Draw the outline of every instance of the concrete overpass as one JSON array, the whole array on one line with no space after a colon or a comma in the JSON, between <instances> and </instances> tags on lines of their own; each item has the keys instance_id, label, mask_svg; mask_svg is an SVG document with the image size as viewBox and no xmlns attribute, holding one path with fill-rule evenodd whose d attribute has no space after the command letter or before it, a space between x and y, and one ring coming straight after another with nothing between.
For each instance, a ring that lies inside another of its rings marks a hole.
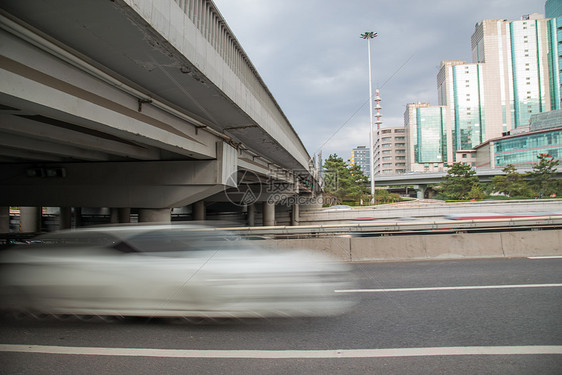
<instances>
[{"instance_id":1,"label":"concrete overpass","mask_svg":"<svg viewBox=\"0 0 562 375\"><path fill-rule=\"evenodd\" d=\"M253 216L255 203L264 202L257 209L267 226L275 223L275 199L298 194L311 194L318 184L308 153L293 128L212 1L204 0L52 0L36 1L4 0L0 5L0 146L0 206L109 207L126 211L136 207L146 213L146 220L169 220L170 208L193 205L196 218L204 217L204 201L217 201L249 207ZM274 186L283 186L282 194L276 194ZM293 210L293 219L298 220L298 207Z\"/></svg>"},{"instance_id":2,"label":"concrete overpass","mask_svg":"<svg viewBox=\"0 0 562 375\"><path fill-rule=\"evenodd\" d=\"M423 198L428 185L435 184L439 184L447 174L445 171L428 173L420 172L412 172L404 174L382 175L375 175L375 182L376 186L413 185L417 192L418 198ZM476 173L475 176L477 176L481 182L490 182L494 176L505 175L502 169L475 169ZM523 168L517 168L517 172L523 175L528 172L534 171L533 169L528 167ZM557 178L562 178L562 166L558 166L556 174Z\"/></svg>"}]
</instances>

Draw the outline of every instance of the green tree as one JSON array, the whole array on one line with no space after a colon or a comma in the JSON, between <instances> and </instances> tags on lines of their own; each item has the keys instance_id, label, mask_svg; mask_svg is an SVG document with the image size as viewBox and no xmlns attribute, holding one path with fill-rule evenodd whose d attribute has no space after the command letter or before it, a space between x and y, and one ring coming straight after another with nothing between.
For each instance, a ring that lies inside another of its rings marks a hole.
<instances>
[{"instance_id":1,"label":"green tree","mask_svg":"<svg viewBox=\"0 0 562 375\"><path fill-rule=\"evenodd\" d=\"M487 195L484 191L484 190L480 184L479 183L477 184L473 184L471 189L468 194L468 198L472 200L480 200L485 199Z\"/></svg>"},{"instance_id":2,"label":"green tree","mask_svg":"<svg viewBox=\"0 0 562 375\"><path fill-rule=\"evenodd\" d=\"M510 197L520 196L521 197L532 197L534 194L532 189L530 188L523 175L516 172L516 169L511 163L502 170L506 174L492 177L493 191L505 194Z\"/></svg>"},{"instance_id":3,"label":"green tree","mask_svg":"<svg viewBox=\"0 0 562 375\"><path fill-rule=\"evenodd\" d=\"M331 154L328 159L324 162L324 181L325 191L336 198L339 202L343 202L347 198L357 201L367 194L369 181L357 165L353 166L349 166L339 157L335 154Z\"/></svg>"},{"instance_id":4,"label":"green tree","mask_svg":"<svg viewBox=\"0 0 562 375\"><path fill-rule=\"evenodd\" d=\"M375 197L376 203L380 204L383 203L391 203L396 202L401 200L400 195L396 193L391 193L387 190L385 189L377 189L375 192Z\"/></svg>"},{"instance_id":5,"label":"green tree","mask_svg":"<svg viewBox=\"0 0 562 375\"><path fill-rule=\"evenodd\" d=\"M539 161L533 167L533 171L526 173L530 180L531 187L542 197L560 193L560 185L555 176L559 162L560 161L556 160L549 154L540 153L537 157Z\"/></svg>"},{"instance_id":6,"label":"green tree","mask_svg":"<svg viewBox=\"0 0 562 375\"><path fill-rule=\"evenodd\" d=\"M451 199L465 200L470 198L469 194L473 188L474 185L480 186L478 177L475 176L475 172L470 165L462 163L454 163L446 175L442 184L442 194L448 198Z\"/></svg>"},{"instance_id":7,"label":"green tree","mask_svg":"<svg viewBox=\"0 0 562 375\"><path fill-rule=\"evenodd\" d=\"M356 201L360 201L361 199L368 200L369 188L370 181L368 177L364 175L364 174L359 165L356 164L349 167L351 182L350 190L348 194L349 197Z\"/></svg>"}]
</instances>

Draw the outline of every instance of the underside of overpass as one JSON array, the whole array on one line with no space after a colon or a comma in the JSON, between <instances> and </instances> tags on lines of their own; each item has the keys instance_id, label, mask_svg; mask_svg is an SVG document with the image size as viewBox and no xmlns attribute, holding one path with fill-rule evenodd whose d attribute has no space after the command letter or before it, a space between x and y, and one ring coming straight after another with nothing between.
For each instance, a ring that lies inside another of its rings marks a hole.
<instances>
[{"instance_id":1,"label":"underside of overpass","mask_svg":"<svg viewBox=\"0 0 562 375\"><path fill-rule=\"evenodd\" d=\"M216 37L204 36L188 16L175 2L88 0L48 0L37 2L5 0L0 6L0 40L2 52L0 62L0 206L42 206L170 209L205 201L222 201L242 207L248 203L246 191L260 191L250 203L271 201L271 186L284 186L282 197L312 193L317 184L305 148L211 1L198 0L223 28L221 35L237 48L246 64L239 72L233 69L225 46L221 50L211 43Z\"/></svg>"}]
</instances>

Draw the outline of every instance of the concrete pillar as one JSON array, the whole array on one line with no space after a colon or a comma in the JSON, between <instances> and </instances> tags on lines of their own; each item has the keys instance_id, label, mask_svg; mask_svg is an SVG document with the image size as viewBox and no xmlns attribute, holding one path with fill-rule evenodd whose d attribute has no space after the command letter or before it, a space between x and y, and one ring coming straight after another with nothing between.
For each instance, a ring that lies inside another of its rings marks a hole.
<instances>
[{"instance_id":1,"label":"concrete pillar","mask_svg":"<svg viewBox=\"0 0 562 375\"><path fill-rule=\"evenodd\" d=\"M167 208L162 209L139 209L139 222L144 222L165 223L171 223L171 209Z\"/></svg>"},{"instance_id":2,"label":"concrete pillar","mask_svg":"<svg viewBox=\"0 0 562 375\"><path fill-rule=\"evenodd\" d=\"M129 208L111 208L110 211L110 221L112 224L121 223L129 223L131 222L130 215L131 209Z\"/></svg>"},{"instance_id":3,"label":"concrete pillar","mask_svg":"<svg viewBox=\"0 0 562 375\"><path fill-rule=\"evenodd\" d=\"M71 229L72 225L72 208L70 207L60 207L59 222L59 229Z\"/></svg>"},{"instance_id":4,"label":"concrete pillar","mask_svg":"<svg viewBox=\"0 0 562 375\"><path fill-rule=\"evenodd\" d=\"M275 224L275 205L274 203L264 202L263 205L263 225L266 226L274 226Z\"/></svg>"},{"instance_id":5,"label":"concrete pillar","mask_svg":"<svg viewBox=\"0 0 562 375\"><path fill-rule=\"evenodd\" d=\"M247 225L251 227L254 226L255 226L255 205L253 204L251 204L247 206Z\"/></svg>"},{"instance_id":6,"label":"concrete pillar","mask_svg":"<svg viewBox=\"0 0 562 375\"><path fill-rule=\"evenodd\" d=\"M427 190L427 185L414 185L414 187L416 190L417 199L424 199L426 188Z\"/></svg>"},{"instance_id":7,"label":"concrete pillar","mask_svg":"<svg viewBox=\"0 0 562 375\"><path fill-rule=\"evenodd\" d=\"M131 209L129 208L119 208L118 211L118 217L119 223L130 223L131 221Z\"/></svg>"},{"instance_id":8,"label":"concrete pillar","mask_svg":"<svg viewBox=\"0 0 562 375\"><path fill-rule=\"evenodd\" d=\"M36 233L40 231L41 225L41 207L20 207L20 217L19 232L24 233Z\"/></svg>"},{"instance_id":9,"label":"concrete pillar","mask_svg":"<svg viewBox=\"0 0 562 375\"><path fill-rule=\"evenodd\" d=\"M78 228L83 226L82 219L82 208L80 207L75 207L74 210L74 217L75 227Z\"/></svg>"},{"instance_id":10,"label":"concrete pillar","mask_svg":"<svg viewBox=\"0 0 562 375\"><path fill-rule=\"evenodd\" d=\"M296 203L292 206L291 219L291 225L294 226L298 226L299 224L300 207L298 203Z\"/></svg>"},{"instance_id":11,"label":"concrete pillar","mask_svg":"<svg viewBox=\"0 0 562 375\"><path fill-rule=\"evenodd\" d=\"M8 233L10 232L10 228L9 223L10 225L9 213L10 207L6 206L2 207L0 207L0 233Z\"/></svg>"},{"instance_id":12,"label":"concrete pillar","mask_svg":"<svg viewBox=\"0 0 562 375\"><path fill-rule=\"evenodd\" d=\"M206 219L206 215L205 204L203 200L193 203L192 210L193 220L200 221L202 221Z\"/></svg>"}]
</instances>

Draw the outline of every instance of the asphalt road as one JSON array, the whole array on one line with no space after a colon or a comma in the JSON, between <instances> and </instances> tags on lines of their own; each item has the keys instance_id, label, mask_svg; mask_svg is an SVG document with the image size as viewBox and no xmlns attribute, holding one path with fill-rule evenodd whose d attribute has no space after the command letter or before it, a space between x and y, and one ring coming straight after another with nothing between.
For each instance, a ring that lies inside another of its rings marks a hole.
<instances>
[{"instance_id":1,"label":"asphalt road","mask_svg":"<svg viewBox=\"0 0 562 375\"><path fill-rule=\"evenodd\" d=\"M163 320L130 319L108 323L98 319L86 322L72 318L65 320L4 317L0 323L0 374L477 374L562 374L562 259L489 259L473 260L354 264L359 281L358 290L338 292L357 295L361 299L354 310L345 315L333 318L207 322L203 324Z\"/></svg>"}]
</instances>

